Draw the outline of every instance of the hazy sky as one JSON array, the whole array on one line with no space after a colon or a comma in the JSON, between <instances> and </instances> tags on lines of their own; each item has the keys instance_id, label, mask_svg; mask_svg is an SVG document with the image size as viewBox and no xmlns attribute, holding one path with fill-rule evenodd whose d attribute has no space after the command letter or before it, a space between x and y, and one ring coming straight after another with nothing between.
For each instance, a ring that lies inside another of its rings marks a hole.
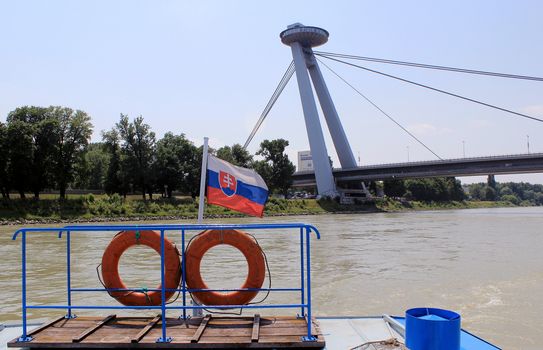
<instances>
[{"instance_id":1,"label":"hazy sky","mask_svg":"<svg viewBox=\"0 0 543 350\"><path fill-rule=\"evenodd\" d=\"M184 133L198 145L208 135L214 147L244 142L292 58L290 49L281 43L278 35L286 26L295 22L323 27L330 32L330 41L318 50L383 58L538 76L543 76L542 1L472 1L461 1L94 1L0 1L0 120L4 121L8 112L21 105L60 105L84 110L92 116L94 127L93 141L99 141L101 131L112 127L122 112L132 117L142 115L160 138L165 132ZM362 92L426 143L443 158L463 157L463 140L466 156L526 153L528 134L531 152L543 152L543 124L520 118L332 62L331 66ZM427 160L435 158L323 67L323 71L356 157L364 164L399 162L410 160ZM543 118L543 83L467 75L365 63L369 67ZM282 137L290 141L289 155L294 162L297 151L309 149L295 78L293 78L249 148L254 152L262 140ZM543 174L500 176L497 181L515 180L543 183ZM329 136L325 130L329 153L338 165ZM481 178L463 179L467 183Z\"/></svg>"}]
</instances>

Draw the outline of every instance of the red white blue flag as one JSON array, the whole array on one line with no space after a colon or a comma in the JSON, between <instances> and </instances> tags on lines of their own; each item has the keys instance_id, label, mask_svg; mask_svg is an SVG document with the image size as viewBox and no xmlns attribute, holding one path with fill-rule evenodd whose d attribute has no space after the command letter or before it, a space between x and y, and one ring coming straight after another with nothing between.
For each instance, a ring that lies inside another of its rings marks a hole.
<instances>
[{"instance_id":1,"label":"red white blue flag","mask_svg":"<svg viewBox=\"0 0 543 350\"><path fill-rule=\"evenodd\" d=\"M264 181L260 175L253 170L236 166L209 154L208 158L207 177L207 197L208 203L218 205L250 215L261 217L263 216L264 206L268 198L268 189Z\"/></svg>"}]
</instances>

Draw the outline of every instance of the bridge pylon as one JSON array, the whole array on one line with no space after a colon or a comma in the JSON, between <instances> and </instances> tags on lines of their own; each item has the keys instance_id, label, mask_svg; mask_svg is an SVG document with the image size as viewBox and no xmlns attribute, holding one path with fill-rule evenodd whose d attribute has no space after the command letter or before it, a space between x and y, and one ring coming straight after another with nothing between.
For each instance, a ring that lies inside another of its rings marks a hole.
<instances>
[{"instance_id":1,"label":"bridge pylon","mask_svg":"<svg viewBox=\"0 0 543 350\"><path fill-rule=\"evenodd\" d=\"M317 27L305 26L299 23L289 25L280 35L282 43L291 47L299 90L305 121L314 168L318 194L321 195L336 196L338 193L332 172L332 168L330 164L310 79L311 79L329 130L342 168L348 169L357 167L356 161L327 87L311 47L319 46L327 42L329 34L326 30Z\"/></svg>"}]
</instances>

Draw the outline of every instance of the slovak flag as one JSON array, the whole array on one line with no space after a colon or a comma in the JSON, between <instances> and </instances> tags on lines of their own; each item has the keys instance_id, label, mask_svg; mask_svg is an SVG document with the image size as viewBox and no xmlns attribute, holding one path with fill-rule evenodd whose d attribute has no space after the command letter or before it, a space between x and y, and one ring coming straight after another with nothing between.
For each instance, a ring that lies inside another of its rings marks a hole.
<instances>
[{"instance_id":1,"label":"slovak flag","mask_svg":"<svg viewBox=\"0 0 543 350\"><path fill-rule=\"evenodd\" d=\"M263 216L264 206L268 197L268 189L264 181L260 175L253 170L233 165L212 155L208 155L207 181L207 199L209 204L213 204L221 206L250 215L261 217Z\"/></svg>"}]
</instances>

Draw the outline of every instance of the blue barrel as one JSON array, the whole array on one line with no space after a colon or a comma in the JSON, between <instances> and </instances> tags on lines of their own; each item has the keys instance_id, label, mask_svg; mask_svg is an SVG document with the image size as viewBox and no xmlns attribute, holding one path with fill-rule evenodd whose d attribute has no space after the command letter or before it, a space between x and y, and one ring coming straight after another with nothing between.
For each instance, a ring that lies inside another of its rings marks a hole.
<instances>
[{"instance_id":1,"label":"blue barrel","mask_svg":"<svg viewBox=\"0 0 543 350\"><path fill-rule=\"evenodd\" d=\"M414 308L406 311L406 346L411 350L460 350L460 340L461 318L459 314L452 311L434 308Z\"/></svg>"}]
</instances>

